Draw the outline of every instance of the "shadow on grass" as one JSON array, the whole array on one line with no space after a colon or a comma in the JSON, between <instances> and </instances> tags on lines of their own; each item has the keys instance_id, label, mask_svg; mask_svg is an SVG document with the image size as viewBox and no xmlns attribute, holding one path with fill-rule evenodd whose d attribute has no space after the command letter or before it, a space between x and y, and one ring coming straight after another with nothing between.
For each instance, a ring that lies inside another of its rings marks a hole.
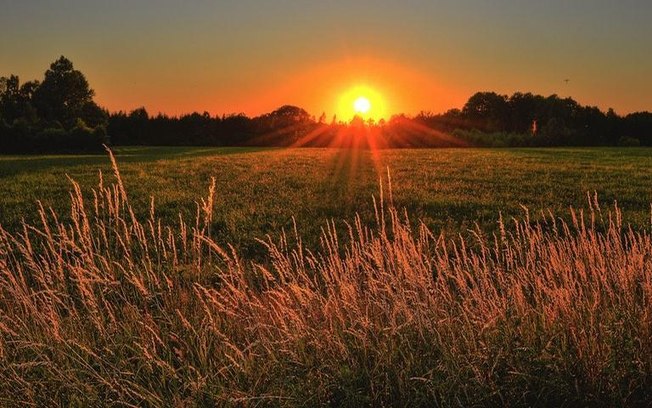
<instances>
[{"instance_id":1,"label":"shadow on grass","mask_svg":"<svg viewBox=\"0 0 652 408\"><path fill-rule=\"evenodd\" d=\"M25 173L41 172L56 168L68 168L83 165L106 166L110 165L107 154L103 153L83 154L78 155L68 154L38 155L24 155L0 156L0 178L9 177ZM116 147L112 149L118 160L122 163L146 163L160 160L187 159L198 157L252 153L269 150L269 148L237 147L216 147L212 148L200 147Z\"/></svg>"}]
</instances>

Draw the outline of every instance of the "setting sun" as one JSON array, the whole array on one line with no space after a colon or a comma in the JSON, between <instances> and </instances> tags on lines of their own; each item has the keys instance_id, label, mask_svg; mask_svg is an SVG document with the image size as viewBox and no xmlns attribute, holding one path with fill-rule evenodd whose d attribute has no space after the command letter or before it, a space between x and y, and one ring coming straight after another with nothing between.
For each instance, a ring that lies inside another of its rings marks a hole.
<instances>
[{"instance_id":1,"label":"setting sun","mask_svg":"<svg viewBox=\"0 0 652 408\"><path fill-rule=\"evenodd\" d=\"M386 119L388 112L388 108L385 99L381 93L377 88L366 85L359 85L348 89L340 94L337 113L337 117L345 121L349 121L355 116L360 116L366 120L371 119L377 121L381 119Z\"/></svg>"},{"instance_id":2,"label":"setting sun","mask_svg":"<svg viewBox=\"0 0 652 408\"><path fill-rule=\"evenodd\" d=\"M366 97L362 96L358 98L357 98L354 103L353 105L355 112L361 114L365 114L369 112L371 108L371 104L369 100Z\"/></svg>"}]
</instances>

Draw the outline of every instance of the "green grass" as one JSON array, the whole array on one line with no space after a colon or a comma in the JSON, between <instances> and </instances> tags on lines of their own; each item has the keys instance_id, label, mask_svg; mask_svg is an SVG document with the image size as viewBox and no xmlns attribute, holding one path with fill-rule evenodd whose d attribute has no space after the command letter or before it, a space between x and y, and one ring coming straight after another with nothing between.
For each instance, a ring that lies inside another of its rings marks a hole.
<instances>
[{"instance_id":1,"label":"green grass","mask_svg":"<svg viewBox=\"0 0 652 408\"><path fill-rule=\"evenodd\" d=\"M13 233L0 229L0 406L290 406L647 406L652 397L652 318L652 239L650 235L647 184L650 179L650 149L465 150L363 151L133 148L117 150L121 177L116 178L105 156L4 157L0 159L3 221ZM619 206L589 206L583 216L564 222L567 206L585 206L587 191L596 191L606 203L618 198ZM21 216L32 223L40 217L33 203L38 197L59 214L42 214L46 225L18 228ZM384 199L374 206L370 197L379 194L378 179L384 178ZM386 168L391 168L394 207L388 194ZM518 215L518 222L500 223L497 214ZM100 167L106 182L91 195ZM555 210L556 214L534 219L540 209ZM254 239L266 234L276 237L264 245ZM482 229L456 236L477 222ZM293 215L300 226L297 236L291 232ZM203 204L195 219L195 199ZM324 233L318 233L330 218L333 222ZM81 182L81 187L67 180L66 174ZM523 214L522 204L531 208L530 216ZM416 225L420 217L432 228ZM150 208L149 195L158 202Z\"/></svg>"},{"instance_id":2,"label":"green grass","mask_svg":"<svg viewBox=\"0 0 652 408\"><path fill-rule=\"evenodd\" d=\"M433 230L464 231L477 222L484 229L494 230L500 211L506 219L522 214L521 204L527 206L532 213L550 209L561 215L569 206L585 207L587 194L597 192L602 203L611 204L616 198L627 220L638 226L648 225L652 188L652 149L641 148L509 149L488 149L388 150L378 152L375 160L371 152L329 149L291 149L130 147L114 149L126 186L137 212L147 215L151 196L155 199L158 215L173 223L180 212L191 217L195 212L195 203L207 190L212 176L217 182L216 206L213 229L219 242L232 244L245 256L259 257L265 251L254 239L291 229L293 216L307 244L317 246L320 230L331 218L341 223L360 213L364 222L373 220L372 195L379 195L379 181L390 170L396 208L406 208L414 219L421 219ZM37 199L63 215L70 213L68 176L78 181L86 193L97 185L99 169L108 177L112 176L107 155L61 156L0 156L0 225L11 231L20 227L22 218L31 223L37 222L36 205Z\"/></svg>"}]
</instances>

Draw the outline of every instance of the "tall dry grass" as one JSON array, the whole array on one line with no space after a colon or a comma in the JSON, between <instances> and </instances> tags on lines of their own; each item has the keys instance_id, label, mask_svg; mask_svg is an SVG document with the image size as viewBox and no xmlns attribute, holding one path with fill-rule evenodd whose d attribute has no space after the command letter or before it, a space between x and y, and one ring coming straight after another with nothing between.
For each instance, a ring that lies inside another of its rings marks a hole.
<instances>
[{"instance_id":1,"label":"tall dry grass","mask_svg":"<svg viewBox=\"0 0 652 408\"><path fill-rule=\"evenodd\" d=\"M649 232L626 228L617 206L604 213L592 198L586 212L573 212L570 224L547 214L544 221L532 222L525 210L522 220L501 221L499 235L487 236L477 229L466 236L446 237L412 221L391 205L391 197L376 202L377 225L364 226L358 218L340 235L333 224L325 226L320 250L313 252L303 247L297 231L277 241L260 241L269 251L268 263L256 264L240 259L233 248L219 247L210 231L214 183L207 199L197 202L197 216L190 224L181 219L170 227L157 218L153 202L149 218L139 220L134 214L114 160L115 181L107 185L102 177L90 200L72 180L70 224L59 222L56 213L41 207L42 224L13 233L0 229L0 406L337 406L622 405L645 405L652 397L652 308L652 244Z\"/></svg>"}]
</instances>

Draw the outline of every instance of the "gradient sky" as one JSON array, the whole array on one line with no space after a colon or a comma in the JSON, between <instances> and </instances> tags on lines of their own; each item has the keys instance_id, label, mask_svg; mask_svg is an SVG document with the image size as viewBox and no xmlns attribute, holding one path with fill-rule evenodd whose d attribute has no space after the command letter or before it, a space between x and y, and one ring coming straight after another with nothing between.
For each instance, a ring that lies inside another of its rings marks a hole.
<instances>
[{"instance_id":1,"label":"gradient sky","mask_svg":"<svg viewBox=\"0 0 652 408\"><path fill-rule=\"evenodd\" d=\"M510 94L519 91L570 96L585 104L614 109L620 114L652 109L652 54L649 42L652 37L652 0L493 0L313 1L303 0L233 1L111 0L0 0L0 75L18 74L22 80L40 79L50 63L60 55L65 55L85 74L96 92L96 101L113 111L145 106L151 113L162 112L173 114L205 110L214 114L243 112L251 116L273 110L283 104L299 104L314 115L339 113L340 96L355 86L368 86L383 96L386 114L401 112L412 114L423 110L437 112L461 106L474 91L489 90Z\"/></svg>"}]
</instances>

